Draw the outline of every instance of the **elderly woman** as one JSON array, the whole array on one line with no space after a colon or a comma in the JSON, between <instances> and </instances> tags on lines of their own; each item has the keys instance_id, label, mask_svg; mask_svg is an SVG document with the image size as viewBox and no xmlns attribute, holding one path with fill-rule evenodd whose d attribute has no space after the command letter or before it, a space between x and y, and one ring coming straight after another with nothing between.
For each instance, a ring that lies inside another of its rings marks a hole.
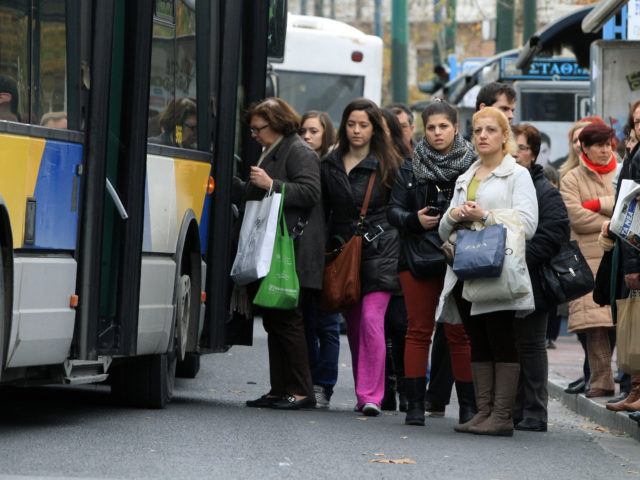
<instances>
[{"instance_id":1,"label":"elderly woman","mask_svg":"<svg viewBox=\"0 0 640 480\"><path fill-rule=\"evenodd\" d=\"M595 275L602 256L602 252L597 242L603 223L611 218L614 206L614 191L612 181L616 173L617 164L612 149L612 140L616 132L607 126L599 123L592 123L582 129L579 136L582 152L579 165L571 170L563 177L560 191L563 197L568 211L573 238L577 240L581 251ZM600 307L594 302L591 293L571 302L569 306L569 324L568 328L570 332L585 332L590 373L590 389L584 394L588 397L613 396L615 384L611 367L611 348L607 331L613 328L610 306Z\"/></svg>"},{"instance_id":2,"label":"elderly woman","mask_svg":"<svg viewBox=\"0 0 640 480\"><path fill-rule=\"evenodd\" d=\"M547 397L548 361L546 347L547 315L550 309L557 305L550 303L550 296L543 291L540 279L540 268L556 254L562 244L568 242L570 237L569 219L562 197L559 192L545 177L542 166L536 163L541 143L541 136L538 130L529 124L512 127L517 146L515 157L518 164L528 169L535 187L538 205L539 219L537 228L533 237L527 244L526 251L527 265L531 279L535 302L535 311L522 320L516 322L516 334L520 355L521 372L514 416L515 429L519 430L543 432L547 430Z\"/></svg>"},{"instance_id":3,"label":"elderly woman","mask_svg":"<svg viewBox=\"0 0 640 480\"><path fill-rule=\"evenodd\" d=\"M319 160L316 154L298 135L300 118L286 102L277 98L269 98L251 107L246 116L252 136L264 149L256 167L252 165L248 183L234 177L234 199L240 199L242 207L246 201L262 199L271 188L280 193L285 182L284 215L290 232L301 217L309 219L303 235L297 238L296 253L296 270L300 285L300 301L298 307L290 310L262 309L263 324L268 336L269 365L271 388L267 394L255 400L247 401L248 407L267 407L282 409L314 408L316 404L308 361L302 310L305 297L310 294L312 289L321 289L324 260L324 243Z\"/></svg>"},{"instance_id":4,"label":"elderly woman","mask_svg":"<svg viewBox=\"0 0 640 480\"><path fill-rule=\"evenodd\" d=\"M478 413L469 421L454 427L455 431L488 435L513 436L512 410L514 406L520 370L515 328L516 311L533 311L533 297L531 293L514 300L496 301L491 299L470 303L461 297L463 282L458 280L452 269L448 266L437 315L438 321L453 323L463 323L471 345L471 368ZM449 209L444 214L439 226L439 233L442 240L446 242L455 228L467 228L475 222L492 225L497 223L495 210L510 209L520 217L526 239L531 239L536 231L538 220L538 209L535 189L528 170L518 164L512 155L515 151L515 145L507 119L502 112L492 107L486 107L473 115L473 132L474 142L480 159L475 162L457 179Z\"/></svg>"}]
</instances>

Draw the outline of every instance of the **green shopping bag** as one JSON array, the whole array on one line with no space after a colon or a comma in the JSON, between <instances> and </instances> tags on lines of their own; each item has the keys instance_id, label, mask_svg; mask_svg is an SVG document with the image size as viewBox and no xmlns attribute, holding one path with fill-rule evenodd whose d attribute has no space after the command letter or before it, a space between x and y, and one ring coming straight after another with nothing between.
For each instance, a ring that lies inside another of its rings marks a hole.
<instances>
[{"instance_id":1,"label":"green shopping bag","mask_svg":"<svg viewBox=\"0 0 640 480\"><path fill-rule=\"evenodd\" d=\"M278 222L278 228L276 234L270 271L262 280L253 302L256 305L267 308L289 310L297 307L299 296L299 283L295 267L295 256L293 240L289 236L283 211L283 205L285 193L285 186L283 183Z\"/></svg>"}]
</instances>

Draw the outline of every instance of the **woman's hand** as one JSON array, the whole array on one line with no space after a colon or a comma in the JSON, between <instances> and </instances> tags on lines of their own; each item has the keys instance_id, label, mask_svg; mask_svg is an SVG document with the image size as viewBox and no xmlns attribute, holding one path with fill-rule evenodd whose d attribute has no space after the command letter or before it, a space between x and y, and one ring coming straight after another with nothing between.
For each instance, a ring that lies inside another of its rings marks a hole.
<instances>
[{"instance_id":1,"label":"woman's hand","mask_svg":"<svg viewBox=\"0 0 640 480\"><path fill-rule=\"evenodd\" d=\"M462 206L457 208L458 212L457 212L459 220L457 221L470 221L468 222L480 221L486 212L480 205L475 202L470 201L466 201Z\"/></svg>"},{"instance_id":2,"label":"woman's hand","mask_svg":"<svg viewBox=\"0 0 640 480\"><path fill-rule=\"evenodd\" d=\"M270 176L266 173L264 169L256 166L252 166L251 169L249 178L250 182L257 186L266 190L268 190L271 188L273 181Z\"/></svg>"},{"instance_id":3,"label":"woman's hand","mask_svg":"<svg viewBox=\"0 0 640 480\"><path fill-rule=\"evenodd\" d=\"M438 225L439 219L440 219L440 215L435 216L431 216L427 214L429 207L425 207L417 212L419 221L421 225L425 230L430 229Z\"/></svg>"},{"instance_id":4,"label":"woman's hand","mask_svg":"<svg viewBox=\"0 0 640 480\"><path fill-rule=\"evenodd\" d=\"M627 287L632 290L639 290L640 288L640 273L633 273L629 274L625 274L624 278Z\"/></svg>"}]
</instances>

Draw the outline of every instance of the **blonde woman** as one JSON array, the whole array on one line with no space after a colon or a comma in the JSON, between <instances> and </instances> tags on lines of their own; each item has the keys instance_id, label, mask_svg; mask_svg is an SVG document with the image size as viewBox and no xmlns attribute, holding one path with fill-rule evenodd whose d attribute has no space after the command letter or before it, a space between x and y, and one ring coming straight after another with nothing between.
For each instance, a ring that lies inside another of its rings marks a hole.
<instances>
[{"instance_id":1,"label":"blonde woman","mask_svg":"<svg viewBox=\"0 0 640 480\"><path fill-rule=\"evenodd\" d=\"M489 435L513 436L512 410L514 406L520 370L514 323L516 311L533 309L533 297L531 293L515 300L498 302L490 299L486 301L470 303L463 299L461 295L463 285L449 266L445 278L445 282L437 314L438 321L450 323L463 323L471 345L471 368L478 413L468 422L454 427L455 431ZM455 228L465 228L473 222L481 222L488 226L496 223L492 211L496 209L513 209L518 213L524 229L526 239L530 240L536 231L538 220L538 205L535 188L528 170L517 164L513 155L516 147L507 119L501 111L492 107L486 107L473 115L473 138L480 159L472 164L457 180L450 206L439 225L439 235L445 242Z\"/></svg>"}]
</instances>

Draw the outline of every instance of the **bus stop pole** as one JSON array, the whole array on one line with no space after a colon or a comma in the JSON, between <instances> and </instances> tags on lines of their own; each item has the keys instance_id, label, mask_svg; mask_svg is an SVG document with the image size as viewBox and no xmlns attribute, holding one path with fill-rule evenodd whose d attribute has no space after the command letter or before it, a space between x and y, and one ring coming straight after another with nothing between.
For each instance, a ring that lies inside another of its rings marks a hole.
<instances>
[{"instance_id":1,"label":"bus stop pole","mask_svg":"<svg viewBox=\"0 0 640 480\"><path fill-rule=\"evenodd\" d=\"M407 0L393 0L392 5L391 57L391 75L392 101L397 102L408 103L408 16L408 5Z\"/></svg>"}]
</instances>

